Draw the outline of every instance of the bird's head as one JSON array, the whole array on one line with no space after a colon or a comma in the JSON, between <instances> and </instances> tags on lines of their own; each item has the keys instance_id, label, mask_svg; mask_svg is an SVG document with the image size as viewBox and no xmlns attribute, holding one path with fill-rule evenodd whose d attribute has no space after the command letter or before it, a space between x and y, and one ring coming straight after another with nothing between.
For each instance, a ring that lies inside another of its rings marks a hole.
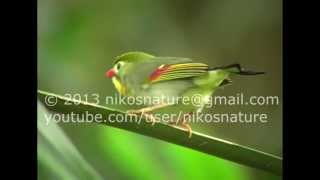
<instances>
[{"instance_id":1,"label":"bird's head","mask_svg":"<svg viewBox=\"0 0 320 180\"><path fill-rule=\"evenodd\" d=\"M125 78L128 74L130 68L135 68L134 65L139 62L146 61L151 59L155 56L142 52L128 52L116 57L112 68L110 69L105 73L106 77L111 78L116 88L119 92L121 94L125 94L126 89L123 82Z\"/></svg>"}]
</instances>

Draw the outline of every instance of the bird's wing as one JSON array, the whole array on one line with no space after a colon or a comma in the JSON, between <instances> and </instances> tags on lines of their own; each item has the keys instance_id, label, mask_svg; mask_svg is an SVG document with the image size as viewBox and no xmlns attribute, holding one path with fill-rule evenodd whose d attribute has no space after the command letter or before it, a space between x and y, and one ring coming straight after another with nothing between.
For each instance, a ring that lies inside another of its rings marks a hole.
<instances>
[{"instance_id":1,"label":"bird's wing","mask_svg":"<svg viewBox=\"0 0 320 180\"><path fill-rule=\"evenodd\" d=\"M163 64L159 66L154 70L152 72L149 76L149 83L154 83L162 81L174 80L175 79L188 78L197 76L202 75L208 72L208 65L203 63L184 62L182 63L171 63Z\"/></svg>"}]
</instances>

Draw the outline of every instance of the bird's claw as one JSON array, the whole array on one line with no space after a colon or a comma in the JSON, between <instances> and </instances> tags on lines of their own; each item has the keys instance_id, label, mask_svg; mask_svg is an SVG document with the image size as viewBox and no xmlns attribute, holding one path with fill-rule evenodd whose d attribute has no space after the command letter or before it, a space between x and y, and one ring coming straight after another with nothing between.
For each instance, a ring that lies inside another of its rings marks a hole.
<instances>
[{"instance_id":1,"label":"bird's claw","mask_svg":"<svg viewBox=\"0 0 320 180\"><path fill-rule=\"evenodd\" d=\"M192 136L192 129L188 129L187 132L188 130L188 137L191 138Z\"/></svg>"},{"instance_id":2,"label":"bird's claw","mask_svg":"<svg viewBox=\"0 0 320 180\"><path fill-rule=\"evenodd\" d=\"M154 126L156 122L160 122L151 114L147 113L143 110L139 109L141 110L129 110L125 112L129 115L137 116L138 115L144 116L146 120L146 122L150 123L151 121L151 126Z\"/></svg>"},{"instance_id":3,"label":"bird's claw","mask_svg":"<svg viewBox=\"0 0 320 180\"><path fill-rule=\"evenodd\" d=\"M143 115L145 116L147 122L151 122L151 126L154 126L156 122L160 122L151 114L144 113Z\"/></svg>"},{"instance_id":4,"label":"bird's claw","mask_svg":"<svg viewBox=\"0 0 320 180\"><path fill-rule=\"evenodd\" d=\"M143 113L143 111L139 110L127 110L126 113L130 115L135 115Z\"/></svg>"}]
</instances>

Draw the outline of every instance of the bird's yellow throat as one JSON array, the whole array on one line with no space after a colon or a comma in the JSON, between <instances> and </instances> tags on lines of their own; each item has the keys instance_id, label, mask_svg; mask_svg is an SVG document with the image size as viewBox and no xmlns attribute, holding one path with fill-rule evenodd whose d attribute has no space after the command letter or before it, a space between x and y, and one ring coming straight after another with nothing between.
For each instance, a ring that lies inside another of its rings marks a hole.
<instances>
[{"instance_id":1,"label":"bird's yellow throat","mask_svg":"<svg viewBox=\"0 0 320 180\"><path fill-rule=\"evenodd\" d=\"M112 80L113 83L118 92L122 95L125 95L126 93L126 88L120 81L117 77L113 77Z\"/></svg>"}]
</instances>

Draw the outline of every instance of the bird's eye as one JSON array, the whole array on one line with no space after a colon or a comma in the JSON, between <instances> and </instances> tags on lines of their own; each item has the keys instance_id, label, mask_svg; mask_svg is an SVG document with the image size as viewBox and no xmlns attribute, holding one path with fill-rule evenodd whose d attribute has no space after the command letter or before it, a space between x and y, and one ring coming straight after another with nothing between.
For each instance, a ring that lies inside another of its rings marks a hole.
<instances>
[{"instance_id":1,"label":"bird's eye","mask_svg":"<svg viewBox=\"0 0 320 180\"><path fill-rule=\"evenodd\" d=\"M119 70L121 66L121 64L119 62L116 66L116 69Z\"/></svg>"}]
</instances>

